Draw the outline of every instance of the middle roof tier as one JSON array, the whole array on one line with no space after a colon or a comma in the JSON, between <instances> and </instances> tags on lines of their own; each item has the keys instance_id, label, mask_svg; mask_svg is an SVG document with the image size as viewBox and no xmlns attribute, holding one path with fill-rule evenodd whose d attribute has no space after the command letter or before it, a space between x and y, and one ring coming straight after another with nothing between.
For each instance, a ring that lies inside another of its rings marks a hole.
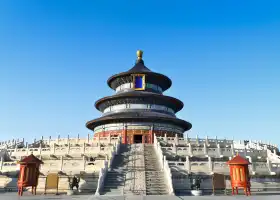
<instances>
[{"instance_id":1,"label":"middle roof tier","mask_svg":"<svg viewBox=\"0 0 280 200\"><path fill-rule=\"evenodd\" d=\"M97 101L96 100L95 106L99 111L104 112L105 109L110 106L129 103L130 104L151 104L162 105L171 108L175 113L181 110L184 106L183 102L176 98L160 94L142 91L141 92L137 91L130 91L132 92L128 92L120 93L115 95L109 96L102 98Z\"/></svg>"}]
</instances>

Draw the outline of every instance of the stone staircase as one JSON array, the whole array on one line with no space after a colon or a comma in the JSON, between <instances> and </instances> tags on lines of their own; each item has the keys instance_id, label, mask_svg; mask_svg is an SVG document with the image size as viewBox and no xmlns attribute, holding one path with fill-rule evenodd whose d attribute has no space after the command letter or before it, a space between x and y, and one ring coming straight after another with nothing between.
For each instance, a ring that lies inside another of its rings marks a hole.
<instances>
[{"instance_id":1,"label":"stone staircase","mask_svg":"<svg viewBox=\"0 0 280 200\"><path fill-rule=\"evenodd\" d=\"M146 189L146 195L168 195L168 188L165 180L164 173L161 169L158 158L155 151L154 146L149 144L145 144L144 150L145 166Z\"/></svg>"},{"instance_id":2,"label":"stone staircase","mask_svg":"<svg viewBox=\"0 0 280 200\"><path fill-rule=\"evenodd\" d=\"M111 171L108 171L107 175L106 175L103 189L101 193L101 195L121 195L123 194L123 190L125 183L125 178L127 170L127 166L129 161L129 154L130 148L129 150L130 145L121 145L119 155L116 155L116 156L112 164Z\"/></svg>"}]
</instances>

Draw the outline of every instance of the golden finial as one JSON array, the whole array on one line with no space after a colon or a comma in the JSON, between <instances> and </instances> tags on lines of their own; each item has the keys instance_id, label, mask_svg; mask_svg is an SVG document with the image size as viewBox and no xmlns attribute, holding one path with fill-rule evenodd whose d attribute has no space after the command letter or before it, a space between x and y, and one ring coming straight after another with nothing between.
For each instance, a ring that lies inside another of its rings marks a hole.
<instances>
[{"instance_id":1,"label":"golden finial","mask_svg":"<svg viewBox=\"0 0 280 200\"><path fill-rule=\"evenodd\" d=\"M137 56L138 60L142 60L143 51L139 50L138 50L136 54L137 54Z\"/></svg>"}]
</instances>

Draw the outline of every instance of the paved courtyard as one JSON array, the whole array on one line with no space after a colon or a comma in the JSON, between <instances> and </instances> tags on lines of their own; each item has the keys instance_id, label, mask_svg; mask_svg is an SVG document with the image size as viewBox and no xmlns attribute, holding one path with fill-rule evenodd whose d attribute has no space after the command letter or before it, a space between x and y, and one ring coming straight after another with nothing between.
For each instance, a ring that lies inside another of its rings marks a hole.
<instances>
[{"instance_id":1,"label":"paved courtyard","mask_svg":"<svg viewBox=\"0 0 280 200\"><path fill-rule=\"evenodd\" d=\"M43 199L54 200L59 199L68 200L72 199L77 200L75 199L84 200L166 200L186 200L190 199L197 200L233 200L237 199L260 200L278 200L280 199L280 195L266 195L266 194L254 196L254 195L249 197L243 196L203 196L199 197L187 196L124 196L96 196L88 195L72 196L60 195L62 196L46 195L48 196L43 195L31 196L27 194L22 196L23 197L18 197L16 193L0 193L0 200L20 200L18 199L27 200L38 200Z\"/></svg>"}]
</instances>

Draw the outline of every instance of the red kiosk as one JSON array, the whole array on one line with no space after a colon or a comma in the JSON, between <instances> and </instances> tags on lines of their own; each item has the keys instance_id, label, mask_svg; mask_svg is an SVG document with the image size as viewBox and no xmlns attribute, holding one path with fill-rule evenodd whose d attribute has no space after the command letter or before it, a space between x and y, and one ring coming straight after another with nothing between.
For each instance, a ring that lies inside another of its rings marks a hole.
<instances>
[{"instance_id":1,"label":"red kiosk","mask_svg":"<svg viewBox=\"0 0 280 200\"><path fill-rule=\"evenodd\" d=\"M20 167L20 171L18 179L18 195L22 196L23 190L23 188L28 187L32 187L32 194L35 194L36 196L36 189L38 182L39 174L39 170L40 164L42 164L44 163L32 154L19 161Z\"/></svg>"},{"instance_id":2,"label":"red kiosk","mask_svg":"<svg viewBox=\"0 0 280 200\"><path fill-rule=\"evenodd\" d=\"M237 154L234 158L227 162L228 166L229 164L231 181L232 191L232 195L234 195L236 189L236 194L238 194L238 189L239 187L244 188L244 191L247 196L250 195L251 195L250 188L250 181L248 165L250 164L248 160L245 159Z\"/></svg>"}]
</instances>

